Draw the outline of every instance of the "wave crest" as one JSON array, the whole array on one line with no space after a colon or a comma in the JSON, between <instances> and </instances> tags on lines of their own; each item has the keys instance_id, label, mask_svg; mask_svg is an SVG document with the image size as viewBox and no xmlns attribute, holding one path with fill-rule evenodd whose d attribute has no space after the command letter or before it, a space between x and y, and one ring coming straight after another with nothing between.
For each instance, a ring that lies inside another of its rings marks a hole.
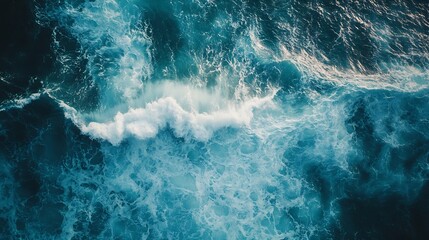
<instances>
[{"instance_id":1,"label":"wave crest","mask_svg":"<svg viewBox=\"0 0 429 240\"><path fill-rule=\"evenodd\" d=\"M192 137L200 141L207 141L216 130L227 127L238 127L249 126L253 116L253 110L273 106L273 99L276 93L275 91L265 97L261 98L256 97L243 102L239 104L235 103L230 103L225 107L214 111L206 112L199 112L195 110L186 110L174 97L167 97L161 98L149 103L143 108L131 108L126 113L118 112L112 121L104 122L99 122L93 121L86 124L81 115L74 109L61 102L61 105L66 110L66 116L74 121L76 125L80 127L82 131L94 138L107 140L114 145L118 145L125 139L129 137L135 137L139 139L146 139L156 136L159 131L167 127L171 127L177 137Z\"/></svg>"}]
</instances>

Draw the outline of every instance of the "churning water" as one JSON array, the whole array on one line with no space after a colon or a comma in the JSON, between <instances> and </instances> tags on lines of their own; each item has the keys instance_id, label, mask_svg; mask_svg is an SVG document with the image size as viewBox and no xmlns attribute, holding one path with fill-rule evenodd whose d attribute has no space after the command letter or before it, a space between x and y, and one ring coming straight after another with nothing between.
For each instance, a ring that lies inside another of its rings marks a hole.
<instances>
[{"instance_id":1,"label":"churning water","mask_svg":"<svg viewBox=\"0 0 429 240\"><path fill-rule=\"evenodd\" d=\"M3 1L0 15L0 239L429 239L429 3L424 0L305 1L301 0L58 0Z\"/></svg>"}]
</instances>

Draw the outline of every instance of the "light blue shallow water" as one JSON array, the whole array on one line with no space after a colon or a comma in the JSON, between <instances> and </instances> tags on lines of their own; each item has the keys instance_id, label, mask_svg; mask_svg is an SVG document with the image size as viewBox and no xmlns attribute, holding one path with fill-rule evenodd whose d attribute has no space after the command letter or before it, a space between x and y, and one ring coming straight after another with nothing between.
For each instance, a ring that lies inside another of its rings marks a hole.
<instances>
[{"instance_id":1,"label":"light blue shallow water","mask_svg":"<svg viewBox=\"0 0 429 240\"><path fill-rule=\"evenodd\" d=\"M0 30L12 32L2 43L11 50L1 52L0 153L0 238L9 239L424 239L429 237L428 227L429 93L429 4L424 1L337 2L268 0L179 1L117 0L67 1L35 1L31 4L6 3L3 17L11 23ZM33 34L27 36L10 30L23 25ZM19 21L13 13L18 10L27 12Z\"/></svg>"}]
</instances>

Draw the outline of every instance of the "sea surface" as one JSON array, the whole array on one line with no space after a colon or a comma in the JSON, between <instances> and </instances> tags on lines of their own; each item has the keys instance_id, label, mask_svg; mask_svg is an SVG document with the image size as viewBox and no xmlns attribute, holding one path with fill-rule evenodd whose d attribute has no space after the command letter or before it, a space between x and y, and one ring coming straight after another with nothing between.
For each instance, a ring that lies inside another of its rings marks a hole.
<instances>
[{"instance_id":1,"label":"sea surface","mask_svg":"<svg viewBox=\"0 0 429 240\"><path fill-rule=\"evenodd\" d=\"M363 0L359 1L253 0L7 0L0 6L0 239L366 239L429 239L429 2L425 0Z\"/></svg>"}]
</instances>

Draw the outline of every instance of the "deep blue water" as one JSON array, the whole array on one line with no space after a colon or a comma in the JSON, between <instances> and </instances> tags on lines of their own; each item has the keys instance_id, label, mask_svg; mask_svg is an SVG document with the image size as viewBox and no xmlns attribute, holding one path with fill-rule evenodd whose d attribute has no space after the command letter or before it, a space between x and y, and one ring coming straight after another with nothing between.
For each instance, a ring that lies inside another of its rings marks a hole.
<instances>
[{"instance_id":1,"label":"deep blue water","mask_svg":"<svg viewBox=\"0 0 429 240\"><path fill-rule=\"evenodd\" d=\"M422 0L305 1L301 0L188 0L178 1L156 0L19 0L1 2L0 14L0 239L429 239L429 2Z\"/></svg>"}]
</instances>

